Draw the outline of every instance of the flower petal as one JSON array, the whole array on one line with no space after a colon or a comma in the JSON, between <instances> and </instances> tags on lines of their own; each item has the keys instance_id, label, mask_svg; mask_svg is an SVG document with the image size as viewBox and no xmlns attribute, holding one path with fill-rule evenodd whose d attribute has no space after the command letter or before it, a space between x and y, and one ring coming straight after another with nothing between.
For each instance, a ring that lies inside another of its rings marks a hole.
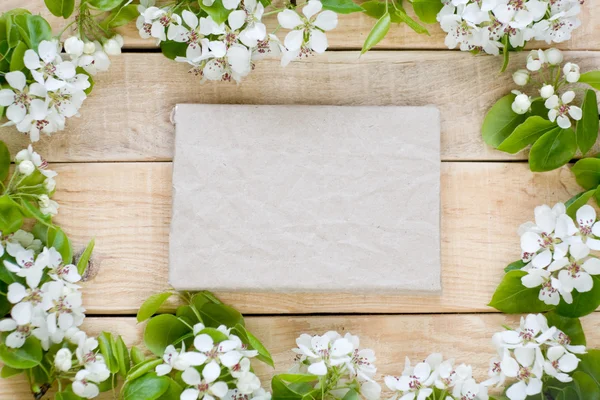
<instances>
[{"instance_id":1,"label":"flower petal","mask_svg":"<svg viewBox=\"0 0 600 400\"><path fill-rule=\"evenodd\" d=\"M283 28L288 29L294 29L299 26L302 25L302 21L299 15L295 11L287 9L278 14L277 18L279 23Z\"/></svg>"},{"instance_id":2,"label":"flower petal","mask_svg":"<svg viewBox=\"0 0 600 400\"><path fill-rule=\"evenodd\" d=\"M20 71L15 71L7 73L6 72L5 78L12 88L22 91L25 87L26 83L26 78L24 74Z\"/></svg>"},{"instance_id":3,"label":"flower petal","mask_svg":"<svg viewBox=\"0 0 600 400\"><path fill-rule=\"evenodd\" d=\"M319 30L314 29L310 31L309 46L314 51L319 54L324 53L328 46L328 42L325 34Z\"/></svg>"},{"instance_id":4,"label":"flower petal","mask_svg":"<svg viewBox=\"0 0 600 400\"><path fill-rule=\"evenodd\" d=\"M325 10L316 17L314 24L315 26L325 31L331 30L337 27L338 23L338 17L336 13L330 10Z\"/></svg>"},{"instance_id":5,"label":"flower petal","mask_svg":"<svg viewBox=\"0 0 600 400\"><path fill-rule=\"evenodd\" d=\"M303 9L302 12L307 19L309 19L316 14L321 11L322 7L322 5L321 1L317 0L310 0L307 4Z\"/></svg>"}]
</instances>

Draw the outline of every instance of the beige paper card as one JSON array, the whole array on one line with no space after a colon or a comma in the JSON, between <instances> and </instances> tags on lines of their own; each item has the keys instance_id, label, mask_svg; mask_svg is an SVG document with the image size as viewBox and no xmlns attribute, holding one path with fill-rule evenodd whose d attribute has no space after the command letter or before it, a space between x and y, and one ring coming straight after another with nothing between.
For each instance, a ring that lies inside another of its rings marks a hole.
<instances>
[{"instance_id":1,"label":"beige paper card","mask_svg":"<svg viewBox=\"0 0 600 400\"><path fill-rule=\"evenodd\" d=\"M179 290L318 291L381 293L440 292L440 121L438 109L430 107L249 106L245 105L179 105L175 111L176 143L173 177L173 214L170 239L170 283Z\"/></svg>"}]
</instances>

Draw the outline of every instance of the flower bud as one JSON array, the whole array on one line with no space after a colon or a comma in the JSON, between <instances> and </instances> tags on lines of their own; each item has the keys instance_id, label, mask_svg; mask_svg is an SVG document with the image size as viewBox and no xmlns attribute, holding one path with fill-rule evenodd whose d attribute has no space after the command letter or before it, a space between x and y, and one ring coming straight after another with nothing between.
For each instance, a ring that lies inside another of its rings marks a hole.
<instances>
[{"instance_id":1,"label":"flower bud","mask_svg":"<svg viewBox=\"0 0 600 400\"><path fill-rule=\"evenodd\" d=\"M105 42L103 48L105 52L109 55L117 55L121 54L121 47L119 43L116 39L112 38Z\"/></svg>"},{"instance_id":2,"label":"flower bud","mask_svg":"<svg viewBox=\"0 0 600 400\"><path fill-rule=\"evenodd\" d=\"M516 71L513 75L513 79L516 84L520 86L524 86L529 82L530 76L529 72L525 69L521 69Z\"/></svg>"},{"instance_id":3,"label":"flower bud","mask_svg":"<svg viewBox=\"0 0 600 400\"><path fill-rule=\"evenodd\" d=\"M45 195L40 195L38 200L40 208L45 208L49 206L50 202L49 196L44 194Z\"/></svg>"},{"instance_id":4,"label":"flower bud","mask_svg":"<svg viewBox=\"0 0 600 400\"><path fill-rule=\"evenodd\" d=\"M73 36L67 39L64 44L65 52L71 56L72 57L78 57L82 55L84 50L84 42L77 37Z\"/></svg>"},{"instance_id":5,"label":"flower bud","mask_svg":"<svg viewBox=\"0 0 600 400\"><path fill-rule=\"evenodd\" d=\"M552 65L558 65L562 63L564 58L562 53L559 49L552 48L545 51L545 56L548 62Z\"/></svg>"},{"instance_id":6,"label":"flower bud","mask_svg":"<svg viewBox=\"0 0 600 400\"><path fill-rule=\"evenodd\" d=\"M72 365L72 354L70 350L66 348L62 348L56 353L54 363L55 367L60 371L67 372L71 369Z\"/></svg>"},{"instance_id":7,"label":"flower bud","mask_svg":"<svg viewBox=\"0 0 600 400\"><path fill-rule=\"evenodd\" d=\"M18 166L18 169L20 173L26 176L28 176L32 174L35 170L35 166L34 165L31 161L27 160L24 160L26 161L22 161Z\"/></svg>"},{"instance_id":8,"label":"flower bud","mask_svg":"<svg viewBox=\"0 0 600 400\"><path fill-rule=\"evenodd\" d=\"M527 58L527 69L532 72L540 70L544 63L546 63L546 59L545 54L543 50L534 50L530 52Z\"/></svg>"},{"instance_id":9,"label":"flower bud","mask_svg":"<svg viewBox=\"0 0 600 400\"><path fill-rule=\"evenodd\" d=\"M28 149L24 149L20 151L19 151L15 157L15 161L18 163L23 161L29 159L29 154Z\"/></svg>"},{"instance_id":10,"label":"flower bud","mask_svg":"<svg viewBox=\"0 0 600 400\"><path fill-rule=\"evenodd\" d=\"M579 81L581 75L580 72L580 68L577 64L571 63L570 62L564 65L563 71L566 79L568 83L574 83Z\"/></svg>"},{"instance_id":11,"label":"flower bud","mask_svg":"<svg viewBox=\"0 0 600 400\"><path fill-rule=\"evenodd\" d=\"M92 42L85 42L83 49L83 51L84 53L89 55L93 54L96 50L96 47L94 43Z\"/></svg>"},{"instance_id":12,"label":"flower bud","mask_svg":"<svg viewBox=\"0 0 600 400\"><path fill-rule=\"evenodd\" d=\"M56 182L55 180L51 178L47 178L44 182L44 186L45 188L48 193L52 193L55 190L56 186Z\"/></svg>"},{"instance_id":13,"label":"flower bud","mask_svg":"<svg viewBox=\"0 0 600 400\"><path fill-rule=\"evenodd\" d=\"M552 85L544 85L540 90L540 94L543 99L547 99L554 95L555 91L554 86Z\"/></svg>"},{"instance_id":14,"label":"flower bud","mask_svg":"<svg viewBox=\"0 0 600 400\"><path fill-rule=\"evenodd\" d=\"M518 95L517 95L512 105L512 109L515 113L520 114L524 114L528 112L531 106L531 99L525 94L520 94Z\"/></svg>"}]
</instances>

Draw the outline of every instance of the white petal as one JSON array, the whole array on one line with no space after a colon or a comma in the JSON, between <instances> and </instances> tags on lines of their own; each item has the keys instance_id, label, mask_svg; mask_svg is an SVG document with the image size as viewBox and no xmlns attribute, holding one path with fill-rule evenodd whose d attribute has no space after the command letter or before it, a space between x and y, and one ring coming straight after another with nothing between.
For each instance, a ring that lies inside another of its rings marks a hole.
<instances>
[{"instance_id":1,"label":"white petal","mask_svg":"<svg viewBox=\"0 0 600 400\"><path fill-rule=\"evenodd\" d=\"M198 400L198 399L200 393L198 390L194 389L187 389L182 392L180 396L180 400Z\"/></svg>"},{"instance_id":2,"label":"white petal","mask_svg":"<svg viewBox=\"0 0 600 400\"><path fill-rule=\"evenodd\" d=\"M12 88L22 91L25 87L26 83L26 78L24 74L20 71L16 71L12 72L6 73L5 78Z\"/></svg>"},{"instance_id":3,"label":"white petal","mask_svg":"<svg viewBox=\"0 0 600 400\"><path fill-rule=\"evenodd\" d=\"M570 264L570 262L568 258L564 257L559 259L558 259L551 263L549 267L548 266L548 271L553 272L561 269Z\"/></svg>"},{"instance_id":4,"label":"white petal","mask_svg":"<svg viewBox=\"0 0 600 400\"><path fill-rule=\"evenodd\" d=\"M240 2L240 0L223 0L222 2L224 7L229 10L233 10L237 8Z\"/></svg>"},{"instance_id":5,"label":"white petal","mask_svg":"<svg viewBox=\"0 0 600 400\"><path fill-rule=\"evenodd\" d=\"M582 109L576 106L570 106L568 112L571 117L575 120L577 121L581 120L583 115L582 113Z\"/></svg>"},{"instance_id":6,"label":"white petal","mask_svg":"<svg viewBox=\"0 0 600 400\"><path fill-rule=\"evenodd\" d=\"M591 276L587 273L582 271L580 271L577 278L572 279L572 284L575 289L580 292L587 292L591 290L593 286L593 280Z\"/></svg>"},{"instance_id":7,"label":"white petal","mask_svg":"<svg viewBox=\"0 0 600 400\"><path fill-rule=\"evenodd\" d=\"M201 380L201 378L200 374L196 369L192 368L187 368L183 373L181 377L186 384L194 386L200 384Z\"/></svg>"},{"instance_id":8,"label":"white petal","mask_svg":"<svg viewBox=\"0 0 600 400\"><path fill-rule=\"evenodd\" d=\"M210 383L216 381L220 375L221 371L221 369L219 365L216 361L212 361L206 365L202 371L202 375L206 382Z\"/></svg>"},{"instance_id":9,"label":"white petal","mask_svg":"<svg viewBox=\"0 0 600 400\"><path fill-rule=\"evenodd\" d=\"M316 17L314 24L315 26L325 31L331 30L337 27L338 21L338 17L336 13L330 10L325 10Z\"/></svg>"},{"instance_id":10,"label":"white petal","mask_svg":"<svg viewBox=\"0 0 600 400\"><path fill-rule=\"evenodd\" d=\"M227 51L227 47L225 43L220 41L213 41L209 42L209 47L211 51L213 56L217 58L220 58L226 55Z\"/></svg>"},{"instance_id":11,"label":"white petal","mask_svg":"<svg viewBox=\"0 0 600 400\"><path fill-rule=\"evenodd\" d=\"M587 204L578 209L576 213L576 220L580 227L591 227L596 221L596 212L594 208Z\"/></svg>"},{"instance_id":12,"label":"white petal","mask_svg":"<svg viewBox=\"0 0 600 400\"><path fill-rule=\"evenodd\" d=\"M15 320L10 318L0 320L0 332L4 332L11 331L15 330L17 328L17 324Z\"/></svg>"},{"instance_id":13,"label":"white petal","mask_svg":"<svg viewBox=\"0 0 600 400\"><path fill-rule=\"evenodd\" d=\"M51 63L56 59L57 55L57 47L55 42L48 41L44 40L39 45L38 49L38 53L41 58L46 64Z\"/></svg>"},{"instance_id":14,"label":"white petal","mask_svg":"<svg viewBox=\"0 0 600 400\"><path fill-rule=\"evenodd\" d=\"M221 398L225 397L228 391L228 387L226 383L221 381L214 383L210 388L210 392L219 398Z\"/></svg>"},{"instance_id":15,"label":"white petal","mask_svg":"<svg viewBox=\"0 0 600 400\"><path fill-rule=\"evenodd\" d=\"M31 84L29 88L29 93L36 96L43 98L47 97L47 92L46 88L42 85L36 82L36 83Z\"/></svg>"},{"instance_id":16,"label":"white petal","mask_svg":"<svg viewBox=\"0 0 600 400\"><path fill-rule=\"evenodd\" d=\"M246 12L242 10L238 10L231 12L228 17L228 21L230 26L232 30L237 30L243 26L245 22L246 18Z\"/></svg>"},{"instance_id":17,"label":"white petal","mask_svg":"<svg viewBox=\"0 0 600 400\"><path fill-rule=\"evenodd\" d=\"M288 29L294 29L302 24L302 20L296 12L292 10L287 9L278 14L277 18L279 23L283 28Z\"/></svg>"},{"instance_id":18,"label":"white petal","mask_svg":"<svg viewBox=\"0 0 600 400\"><path fill-rule=\"evenodd\" d=\"M309 47L315 51L315 52L320 54L324 52L328 48L328 43L326 35L322 32L315 29L310 31Z\"/></svg>"},{"instance_id":19,"label":"white petal","mask_svg":"<svg viewBox=\"0 0 600 400\"><path fill-rule=\"evenodd\" d=\"M541 240L540 236L536 233L532 232L525 232L521 237L521 247L524 252L532 253L536 253L540 248L539 240Z\"/></svg>"},{"instance_id":20,"label":"white petal","mask_svg":"<svg viewBox=\"0 0 600 400\"><path fill-rule=\"evenodd\" d=\"M18 325L25 325L31 322L33 309L31 303L25 302L27 303L21 303L17 304L13 307L11 311L11 315Z\"/></svg>"},{"instance_id":21,"label":"white petal","mask_svg":"<svg viewBox=\"0 0 600 400\"><path fill-rule=\"evenodd\" d=\"M322 361L312 364L308 367L308 372L314 375L321 376L323 376L327 374L327 368L324 361Z\"/></svg>"},{"instance_id":22,"label":"white petal","mask_svg":"<svg viewBox=\"0 0 600 400\"><path fill-rule=\"evenodd\" d=\"M8 290L7 297L10 302L14 304L20 302L27 294L26 288L21 284L17 282L15 282L10 285L9 284Z\"/></svg>"},{"instance_id":23,"label":"white petal","mask_svg":"<svg viewBox=\"0 0 600 400\"><path fill-rule=\"evenodd\" d=\"M213 340L209 335L205 334L202 334L197 336L194 340L194 347L198 350L202 352L207 352L213 349L214 345L214 341Z\"/></svg>"},{"instance_id":24,"label":"white petal","mask_svg":"<svg viewBox=\"0 0 600 400\"><path fill-rule=\"evenodd\" d=\"M570 250L571 256L576 260L581 260L586 257L590 254L590 250L588 246L582 243L576 243L571 245Z\"/></svg>"},{"instance_id":25,"label":"white petal","mask_svg":"<svg viewBox=\"0 0 600 400\"><path fill-rule=\"evenodd\" d=\"M572 126L571 121L568 117L560 115L556 119L558 126L564 129L568 129Z\"/></svg>"},{"instance_id":26,"label":"white petal","mask_svg":"<svg viewBox=\"0 0 600 400\"><path fill-rule=\"evenodd\" d=\"M596 275L600 274L600 260L596 258L591 258L584 262L582 266L585 271L592 275Z\"/></svg>"},{"instance_id":27,"label":"white petal","mask_svg":"<svg viewBox=\"0 0 600 400\"><path fill-rule=\"evenodd\" d=\"M579 362L579 359L574 355L570 353L568 353L559 359L559 369L564 372L570 372L574 371L577 367Z\"/></svg>"},{"instance_id":28,"label":"white petal","mask_svg":"<svg viewBox=\"0 0 600 400\"><path fill-rule=\"evenodd\" d=\"M24 119L27 113L27 111L25 107L19 104L11 104L6 111L6 117L11 121L18 124L20 122Z\"/></svg>"},{"instance_id":29,"label":"white petal","mask_svg":"<svg viewBox=\"0 0 600 400\"><path fill-rule=\"evenodd\" d=\"M501 366L502 372L503 373L508 377L516 377L519 371L519 366L516 360L510 357L511 356L505 356L501 362Z\"/></svg>"},{"instance_id":30,"label":"white petal","mask_svg":"<svg viewBox=\"0 0 600 400\"><path fill-rule=\"evenodd\" d=\"M236 365L241 360L242 356L242 354L236 351L230 351L226 353L219 356L219 359L223 365L230 368Z\"/></svg>"},{"instance_id":31,"label":"white petal","mask_svg":"<svg viewBox=\"0 0 600 400\"><path fill-rule=\"evenodd\" d=\"M548 249L547 249L542 252L538 254L533 258L532 263L533 267L538 268L544 268L546 267L551 263L552 259L552 252Z\"/></svg>"},{"instance_id":32,"label":"white petal","mask_svg":"<svg viewBox=\"0 0 600 400\"><path fill-rule=\"evenodd\" d=\"M303 8L302 12L305 16L308 20L309 19L316 14L321 11L322 7L322 5L321 1L315 0L310 0L304 8Z\"/></svg>"},{"instance_id":33,"label":"white petal","mask_svg":"<svg viewBox=\"0 0 600 400\"><path fill-rule=\"evenodd\" d=\"M506 392L507 397L512 400L525 400L527 396L526 389L527 391L527 386L524 381L520 381L510 386Z\"/></svg>"},{"instance_id":34,"label":"white petal","mask_svg":"<svg viewBox=\"0 0 600 400\"><path fill-rule=\"evenodd\" d=\"M567 91L562 95L561 99L564 104L567 104L573 101L575 97L575 92L573 91Z\"/></svg>"},{"instance_id":35,"label":"white petal","mask_svg":"<svg viewBox=\"0 0 600 400\"><path fill-rule=\"evenodd\" d=\"M284 44L287 49L291 51L299 50L303 44L304 36L304 31L300 30L292 30L287 34L285 39Z\"/></svg>"},{"instance_id":36,"label":"white petal","mask_svg":"<svg viewBox=\"0 0 600 400\"><path fill-rule=\"evenodd\" d=\"M31 70L37 69L41 67L41 65L39 57L35 51L30 49L25 52L24 58L24 62L26 67Z\"/></svg>"},{"instance_id":37,"label":"white petal","mask_svg":"<svg viewBox=\"0 0 600 400\"><path fill-rule=\"evenodd\" d=\"M25 342L26 338L20 333L16 332L12 332L6 339L6 345L11 348L19 348L23 346Z\"/></svg>"},{"instance_id":38,"label":"white petal","mask_svg":"<svg viewBox=\"0 0 600 400\"><path fill-rule=\"evenodd\" d=\"M75 65L71 62L67 61L61 63L56 66L56 75L62 79L67 80L75 77L76 73Z\"/></svg>"},{"instance_id":39,"label":"white petal","mask_svg":"<svg viewBox=\"0 0 600 400\"><path fill-rule=\"evenodd\" d=\"M170 365L166 364L160 364L162 365L158 365L155 370L157 375L159 376L163 376L168 374L172 371L172 367Z\"/></svg>"},{"instance_id":40,"label":"white petal","mask_svg":"<svg viewBox=\"0 0 600 400\"><path fill-rule=\"evenodd\" d=\"M184 10L182 14L183 19L188 26L192 29L194 30L198 27L199 21L197 16L193 13L187 10Z\"/></svg>"},{"instance_id":41,"label":"white petal","mask_svg":"<svg viewBox=\"0 0 600 400\"><path fill-rule=\"evenodd\" d=\"M30 104L29 111L30 115L36 120L41 120L45 119L48 113L48 110L46 106L45 102L39 99L33 99Z\"/></svg>"},{"instance_id":42,"label":"white petal","mask_svg":"<svg viewBox=\"0 0 600 400\"><path fill-rule=\"evenodd\" d=\"M4 90L0 90L0 106L6 107L14 103L15 98L15 94L12 90L8 89L2 89Z\"/></svg>"}]
</instances>

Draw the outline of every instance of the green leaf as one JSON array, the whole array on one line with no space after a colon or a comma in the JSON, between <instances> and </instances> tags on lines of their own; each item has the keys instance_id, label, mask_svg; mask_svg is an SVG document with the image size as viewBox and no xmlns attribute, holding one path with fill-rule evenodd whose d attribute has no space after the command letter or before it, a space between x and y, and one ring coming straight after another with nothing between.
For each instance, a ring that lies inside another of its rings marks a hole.
<instances>
[{"instance_id":1,"label":"green leaf","mask_svg":"<svg viewBox=\"0 0 600 400\"><path fill-rule=\"evenodd\" d=\"M23 208L22 212L25 217L31 218L35 218L39 223L43 224L47 227L51 228L55 227L51 223L51 216L42 214L38 207L28 200L21 199L21 204Z\"/></svg>"},{"instance_id":2,"label":"green leaf","mask_svg":"<svg viewBox=\"0 0 600 400\"><path fill-rule=\"evenodd\" d=\"M277 375L273 377L271 382L273 399L282 400L301 400L303 396L307 391L299 392L289 387L278 375Z\"/></svg>"},{"instance_id":3,"label":"green leaf","mask_svg":"<svg viewBox=\"0 0 600 400\"><path fill-rule=\"evenodd\" d=\"M577 145L575 132L571 129L564 129L558 127L547 132L533 144L530 152L529 163L531 171L536 172L543 172L553 170L567 164L574 156L577 150Z\"/></svg>"},{"instance_id":4,"label":"green leaf","mask_svg":"<svg viewBox=\"0 0 600 400\"><path fill-rule=\"evenodd\" d=\"M228 336L215 328L206 328L202 330L197 334L206 334L210 336L213 340L215 342L221 342L227 340L228 340Z\"/></svg>"},{"instance_id":5,"label":"green leaf","mask_svg":"<svg viewBox=\"0 0 600 400\"><path fill-rule=\"evenodd\" d=\"M7 335L5 334L1 336L0 347L0 360L6 365L12 368L19 369L30 369L40 364L43 358L43 353L40 341L34 337L29 337L21 348L13 349L6 346L5 342Z\"/></svg>"},{"instance_id":6,"label":"green leaf","mask_svg":"<svg viewBox=\"0 0 600 400\"><path fill-rule=\"evenodd\" d=\"M386 13L386 8L384 3L378 0L372 0L361 4L361 6L364 10L365 14L373 18L378 19L382 17Z\"/></svg>"},{"instance_id":7,"label":"green leaf","mask_svg":"<svg viewBox=\"0 0 600 400\"><path fill-rule=\"evenodd\" d=\"M81 397L78 396L71 392L63 392L61 393L56 393L55 400L81 400Z\"/></svg>"},{"instance_id":8,"label":"green leaf","mask_svg":"<svg viewBox=\"0 0 600 400\"><path fill-rule=\"evenodd\" d=\"M510 264L506 267L505 267L504 271L507 273L514 270L521 270L526 264L521 259Z\"/></svg>"},{"instance_id":9,"label":"green leaf","mask_svg":"<svg viewBox=\"0 0 600 400\"><path fill-rule=\"evenodd\" d=\"M391 23L391 18L389 12L386 12L375 24L368 35L362 47L361 54L364 54L383 39L389 30Z\"/></svg>"},{"instance_id":10,"label":"green leaf","mask_svg":"<svg viewBox=\"0 0 600 400\"><path fill-rule=\"evenodd\" d=\"M96 8L103 11L109 11L114 9L120 5L121 5L122 0L87 0L87 3Z\"/></svg>"},{"instance_id":11,"label":"green leaf","mask_svg":"<svg viewBox=\"0 0 600 400\"><path fill-rule=\"evenodd\" d=\"M270 353L267 349L256 337L243 326L238 324L234 328L236 332L244 344L245 344L251 349L258 351L258 355L257 358L261 361L274 368L274 363L272 357Z\"/></svg>"},{"instance_id":12,"label":"green leaf","mask_svg":"<svg viewBox=\"0 0 600 400\"><path fill-rule=\"evenodd\" d=\"M24 14L14 17L15 22L20 32L23 39L29 48L35 50L37 53L39 43L45 40L52 40L52 30L48 22L40 16Z\"/></svg>"},{"instance_id":13,"label":"green leaf","mask_svg":"<svg viewBox=\"0 0 600 400\"><path fill-rule=\"evenodd\" d=\"M4 182L8 176L10 168L11 160L10 153L6 145L3 141L0 141L0 182Z\"/></svg>"},{"instance_id":14,"label":"green leaf","mask_svg":"<svg viewBox=\"0 0 600 400\"><path fill-rule=\"evenodd\" d=\"M600 70L595 70L597 71L590 71L585 73L580 76L579 82L588 84L589 85L595 89L600 91Z\"/></svg>"},{"instance_id":15,"label":"green leaf","mask_svg":"<svg viewBox=\"0 0 600 400\"><path fill-rule=\"evenodd\" d=\"M12 53L10 64L10 71L19 71L25 68L24 57L25 53L28 49L27 45L23 42L19 42L14 49Z\"/></svg>"},{"instance_id":16,"label":"green leaf","mask_svg":"<svg viewBox=\"0 0 600 400\"><path fill-rule=\"evenodd\" d=\"M232 10L229 10L225 8L221 0L215 0L211 6L206 6L202 0L199 0L198 3L201 9L205 11L218 25L226 21L228 17Z\"/></svg>"},{"instance_id":17,"label":"green leaf","mask_svg":"<svg viewBox=\"0 0 600 400\"><path fill-rule=\"evenodd\" d=\"M108 28L114 28L122 26L137 18L139 14L136 4L126 4L121 7L113 10L107 18L105 23Z\"/></svg>"},{"instance_id":18,"label":"green leaf","mask_svg":"<svg viewBox=\"0 0 600 400\"><path fill-rule=\"evenodd\" d=\"M23 215L20 207L9 195L0 196L0 231L5 235L16 232L23 224Z\"/></svg>"},{"instance_id":19,"label":"green leaf","mask_svg":"<svg viewBox=\"0 0 600 400\"><path fill-rule=\"evenodd\" d=\"M122 389L122 400L158 400L169 388L171 379L165 376L159 377L154 373L149 373L133 381L127 382Z\"/></svg>"},{"instance_id":20,"label":"green leaf","mask_svg":"<svg viewBox=\"0 0 600 400\"><path fill-rule=\"evenodd\" d=\"M134 366L136 366L139 364L143 363L145 360L145 356L143 351L134 345L131 349L130 354L130 358L132 361Z\"/></svg>"},{"instance_id":21,"label":"green leaf","mask_svg":"<svg viewBox=\"0 0 600 400\"><path fill-rule=\"evenodd\" d=\"M358 393L354 389L350 389L343 398L342 400L360 400L361 398Z\"/></svg>"},{"instance_id":22,"label":"green leaf","mask_svg":"<svg viewBox=\"0 0 600 400\"><path fill-rule=\"evenodd\" d=\"M484 142L495 148L501 145L503 141L511 135L515 129L527 119L527 115L516 114L512 109L512 104L516 96L512 93L503 97L497 102L492 107L487 113L482 126L482 135Z\"/></svg>"},{"instance_id":23,"label":"green leaf","mask_svg":"<svg viewBox=\"0 0 600 400\"><path fill-rule=\"evenodd\" d=\"M237 310L229 306L222 304L207 303L200 308L197 307L202 317L205 326L216 328L222 325L229 327L234 327L238 324L245 326L244 318Z\"/></svg>"},{"instance_id":24,"label":"green leaf","mask_svg":"<svg viewBox=\"0 0 600 400\"><path fill-rule=\"evenodd\" d=\"M322 0L323 9L330 10L340 14L348 14L356 12L362 12L363 8L358 5L351 0Z\"/></svg>"},{"instance_id":25,"label":"green leaf","mask_svg":"<svg viewBox=\"0 0 600 400\"><path fill-rule=\"evenodd\" d=\"M5 379L18 375L24 372L24 370L20 369L11 368L11 367L5 365L0 372L0 378Z\"/></svg>"},{"instance_id":26,"label":"green leaf","mask_svg":"<svg viewBox=\"0 0 600 400\"><path fill-rule=\"evenodd\" d=\"M586 341L585 334L582 327L580 320L577 318L572 318L561 316L554 310L544 314L547 319L550 327L554 326L560 330L568 336L571 340L571 344L576 345L586 345Z\"/></svg>"},{"instance_id":27,"label":"green leaf","mask_svg":"<svg viewBox=\"0 0 600 400\"><path fill-rule=\"evenodd\" d=\"M77 263L77 268L79 275L83 276L86 271L88 267L89 263L95 244L95 239L92 239L88 244L86 248L82 254L81 255Z\"/></svg>"},{"instance_id":28,"label":"green leaf","mask_svg":"<svg viewBox=\"0 0 600 400\"><path fill-rule=\"evenodd\" d=\"M586 372L594 381L596 385L600 387L600 349L588 349L586 354L578 355L581 361L578 367L578 371Z\"/></svg>"},{"instance_id":29,"label":"green leaf","mask_svg":"<svg viewBox=\"0 0 600 400\"><path fill-rule=\"evenodd\" d=\"M118 336L117 339L112 341L112 350L113 354L118 366L118 371L120 375L124 378L126 377L131 367L131 363L128 349L121 336Z\"/></svg>"},{"instance_id":30,"label":"green leaf","mask_svg":"<svg viewBox=\"0 0 600 400\"><path fill-rule=\"evenodd\" d=\"M575 198L570 199L569 205L565 203L567 208L566 211L567 215L574 220L576 219L576 211L584 205L587 204L590 199L596 192L596 190L591 190L589 191L583 192L575 196Z\"/></svg>"},{"instance_id":31,"label":"green leaf","mask_svg":"<svg viewBox=\"0 0 600 400\"><path fill-rule=\"evenodd\" d=\"M93 76L84 69L81 67L77 67L76 70L77 74L84 74L88 76L88 82L90 83L90 87L84 90L85 94L89 95L92 92L95 85L95 80L94 82Z\"/></svg>"},{"instance_id":32,"label":"green leaf","mask_svg":"<svg viewBox=\"0 0 600 400\"><path fill-rule=\"evenodd\" d=\"M527 288L521 284L521 278L528 274L523 271L511 271L506 274L495 292L489 305L500 311L508 314L523 313L536 313L548 311L554 307L546 304L538 299L540 288Z\"/></svg>"},{"instance_id":33,"label":"green leaf","mask_svg":"<svg viewBox=\"0 0 600 400\"><path fill-rule=\"evenodd\" d=\"M438 0L413 0L412 4L415 12L421 21L429 24L433 24L437 22L437 16L439 12L443 7L443 3Z\"/></svg>"},{"instance_id":34,"label":"green leaf","mask_svg":"<svg viewBox=\"0 0 600 400\"><path fill-rule=\"evenodd\" d=\"M150 297L143 303L138 312L137 317L137 321L141 322L145 321L150 318L156 313L166 300L170 298L174 294L171 292L165 292L163 293L154 294Z\"/></svg>"},{"instance_id":35,"label":"green leaf","mask_svg":"<svg viewBox=\"0 0 600 400\"><path fill-rule=\"evenodd\" d=\"M164 362L161 357L160 359L153 359L147 360L131 368L127 376L127 381L133 381L146 374L155 370L156 366L160 365Z\"/></svg>"},{"instance_id":36,"label":"green leaf","mask_svg":"<svg viewBox=\"0 0 600 400\"><path fill-rule=\"evenodd\" d=\"M515 154L522 150L529 145L534 143L536 140L549 131L557 127L556 124L548 120L538 116L532 116L528 118L513 131L496 149L512 154Z\"/></svg>"},{"instance_id":37,"label":"green leaf","mask_svg":"<svg viewBox=\"0 0 600 400\"><path fill-rule=\"evenodd\" d=\"M48 234L49 246L54 248L60 253L65 264L71 264L73 255L71 244L69 239L63 231L59 228L55 227L50 229Z\"/></svg>"},{"instance_id":38,"label":"green leaf","mask_svg":"<svg viewBox=\"0 0 600 400\"><path fill-rule=\"evenodd\" d=\"M577 183L585 189L587 190L594 189L600 185L600 159L594 157L592 158L587 158L577 161L571 170L574 173Z\"/></svg>"},{"instance_id":39,"label":"green leaf","mask_svg":"<svg viewBox=\"0 0 600 400\"><path fill-rule=\"evenodd\" d=\"M180 400L181 394L183 392L183 388L174 380L173 379L169 379L169 387L165 393L158 399L161 400Z\"/></svg>"},{"instance_id":40,"label":"green leaf","mask_svg":"<svg viewBox=\"0 0 600 400\"><path fill-rule=\"evenodd\" d=\"M595 311L600 305L600 277L596 276L592 276L594 283L592 290L584 293L580 293L575 290L572 292L573 300L572 304L568 304L562 299L556 309L556 311L559 315L567 317L576 318L582 317Z\"/></svg>"},{"instance_id":41,"label":"green leaf","mask_svg":"<svg viewBox=\"0 0 600 400\"><path fill-rule=\"evenodd\" d=\"M181 321L173 315L169 314L163 314L150 319L146 327L144 334L144 342L146 346L151 352L160 357L162 357L167 346L190 332L190 329Z\"/></svg>"},{"instance_id":42,"label":"green leaf","mask_svg":"<svg viewBox=\"0 0 600 400\"><path fill-rule=\"evenodd\" d=\"M309 374L295 374L285 373L283 374L278 374L277 376L282 380L289 383L314 382L319 381L319 377L315 375Z\"/></svg>"},{"instance_id":43,"label":"green leaf","mask_svg":"<svg viewBox=\"0 0 600 400\"><path fill-rule=\"evenodd\" d=\"M600 400L600 388L592 377L586 373L579 371L575 371L572 376L575 384L576 389L581 399L590 400Z\"/></svg>"},{"instance_id":44,"label":"green leaf","mask_svg":"<svg viewBox=\"0 0 600 400\"><path fill-rule=\"evenodd\" d=\"M413 19L408 15L402 7L398 7L394 12L394 14L400 21L405 23L412 29L417 33L429 35L428 30ZM393 20L392 18L392 22L396 22Z\"/></svg>"},{"instance_id":45,"label":"green leaf","mask_svg":"<svg viewBox=\"0 0 600 400\"><path fill-rule=\"evenodd\" d=\"M70 17L74 10L75 4L75 0L45 0L46 6L52 14L58 17L62 17L66 19Z\"/></svg>"},{"instance_id":46,"label":"green leaf","mask_svg":"<svg viewBox=\"0 0 600 400\"><path fill-rule=\"evenodd\" d=\"M577 144L582 154L585 155L593 146L597 140L600 127L599 113L596 92L593 90L587 90L581 107L583 116L582 118L577 124L576 130Z\"/></svg>"},{"instance_id":47,"label":"green leaf","mask_svg":"<svg viewBox=\"0 0 600 400\"><path fill-rule=\"evenodd\" d=\"M99 344L99 348L108 369L113 374L119 372L119 364L117 361L113 350L115 346L114 339L111 334L106 332L102 332L97 339Z\"/></svg>"}]
</instances>

